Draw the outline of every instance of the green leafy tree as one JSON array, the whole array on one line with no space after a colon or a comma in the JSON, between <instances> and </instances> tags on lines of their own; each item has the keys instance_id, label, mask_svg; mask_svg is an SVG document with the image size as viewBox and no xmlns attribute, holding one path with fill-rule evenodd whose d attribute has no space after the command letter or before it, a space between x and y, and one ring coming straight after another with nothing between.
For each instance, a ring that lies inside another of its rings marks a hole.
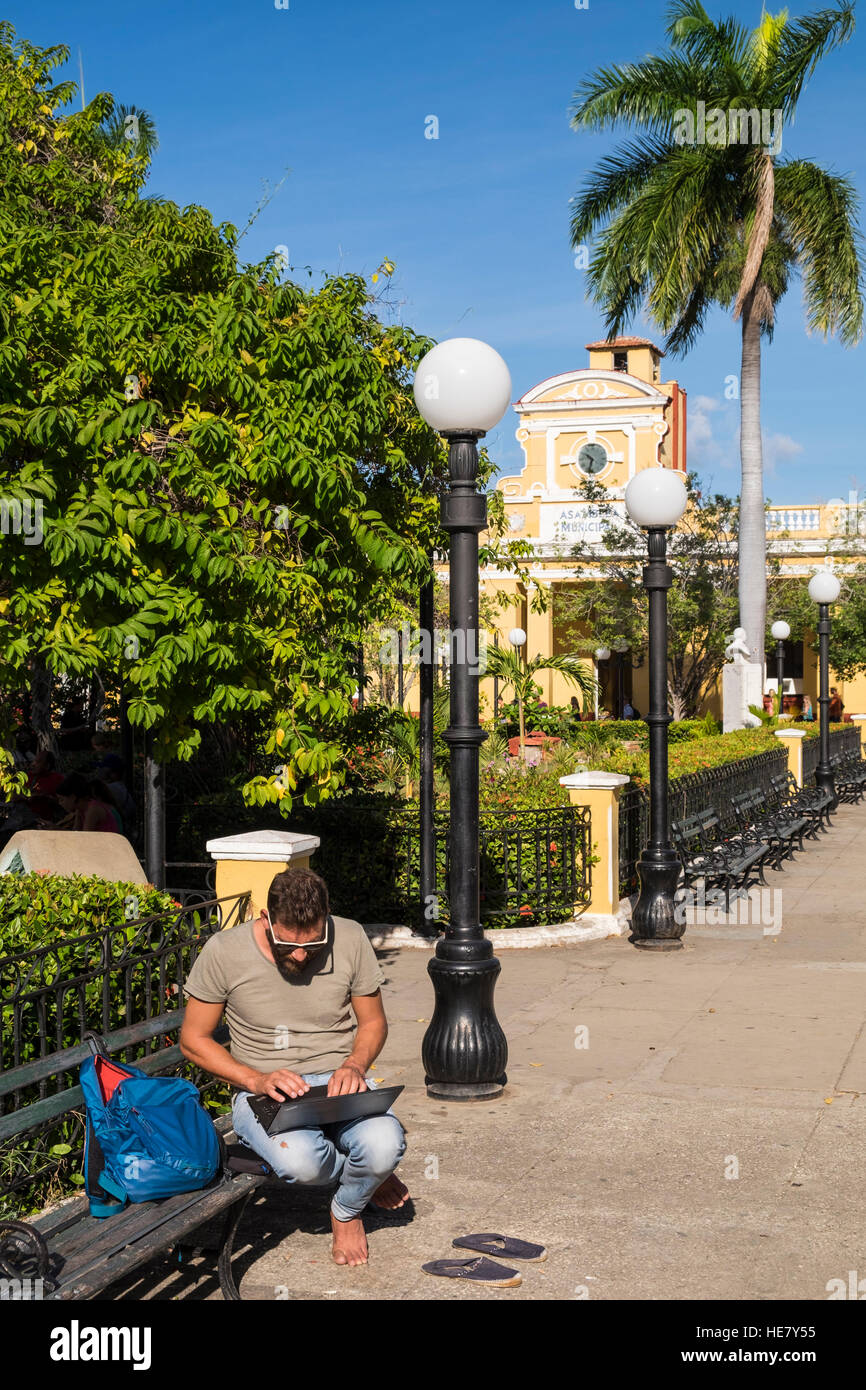
<instances>
[{"instance_id":1,"label":"green leafy tree","mask_svg":"<svg viewBox=\"0 0 866 1390\"><path fill-rule=\"evenodd\" d=\"M367 626L392 610L394 591L416 584L439 524L428 480L442 470L442 446L417 415L410 390L414 366L431 344L404 327L379 323L361 277L343 275L306 290L281 279L282 267L238 265L235 228L215 225L206 209L145 198L146 157L104 137L117 109L111 96L96 96L83 111L63 114L75 85L51 81L67 50L19 43L7 23L0 30L0 498L14 519L39 516L39 544L14 524L1 538L0 633L7 659L0 680L10 693L37 676L123 681L131 723L151 731L159 760L186 759L200 746L202 728L256 716L268 730L265 749L282 771L250 781L246 795L256 801L314 801L339 786L357 643Z\"/></svg>"},{"instance_id":2,"label":"green leafy tree","mask_svg":"<svg viewBox=\"0 0 866 1390\"><path fill-rule=\"evenodd\" d=\"M608 333L615 336L642 307L661 328L669 351L685 352L696 340L714 303L731 310L741 325L741 453L739 617L757 661L763 662L767 603L764 500L760 418L761 339L772 336L776 307L796 269L802 280L808 328L852 345L861 338L863 318L857 199L852 181L804 159L780 156L780 132L792 126L804 85L825 56L852 35L855 9L849 2L799 18L765 12L752 32L733 18L713 22L699 0L674 0L668 11L669 52L600 70L585 80L575 97L573 127L597 131L622 125L637 129L637 136L598 164L575 203L571 226L575 247L597 235L588 273L592 296L604 309ZM711 111L724 113L709 125Z\"/></svg>"}]
</instances>

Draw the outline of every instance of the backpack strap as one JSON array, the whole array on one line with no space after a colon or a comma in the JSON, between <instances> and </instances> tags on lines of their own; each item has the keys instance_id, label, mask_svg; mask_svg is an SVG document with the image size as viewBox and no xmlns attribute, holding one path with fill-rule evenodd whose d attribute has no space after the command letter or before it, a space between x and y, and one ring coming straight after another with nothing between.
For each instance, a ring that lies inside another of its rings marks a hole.
<instances>
[{"instance_id":1,"label":"backpack strap","mask_svg":"<svg viewBox=\"0 0 866 1390\"><path fill-rule=\"evenodd\" d=\"M127 1203L127 1194L106 1174L104 1155L92 1122L88 1116L86 1121L84 1165L85 1191L88 1198L90 1215L95 1218L102 1219L109 1217L124 1209Z\"/></svg>"},{"instance_id":2,"label":"backpack strap","mask_svg":"<svg viewBox=\"0 0 866 1390\"><path fill-rule=\"evenodd\" d=\"M108 1057L109 1055L105 1042L102 1036L94 1031L88 1031L82 1033L82 1041L87 1043L93 1057L101 1056Z\"/></svg>"}]
</instances>

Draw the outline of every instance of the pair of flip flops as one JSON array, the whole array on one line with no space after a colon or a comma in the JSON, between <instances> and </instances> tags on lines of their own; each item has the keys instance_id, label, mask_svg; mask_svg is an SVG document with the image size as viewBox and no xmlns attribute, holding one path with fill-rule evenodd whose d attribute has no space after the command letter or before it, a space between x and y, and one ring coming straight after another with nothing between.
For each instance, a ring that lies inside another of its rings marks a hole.
<instances>
[{"instance_id":1,"label":"pair of flip flops","mask_svg":"<svg viewBox=\"0 0 866 1390\"><path fill-rule=\"evenodd\" d=\"M423 1272L441 1277L452 1278L493 1287L512 1287L521 1284L522 1278L517 1270L498 1263L488 1256L531 1262L541 1262L547 1258L547 1251L543 1246L495 1233L484 1233L457 1238L452 1243L454 1247L479 1252L479 1258L464 1260L452 1259L433 1261L422 1265Z\"/></svg>"}]
</instances>

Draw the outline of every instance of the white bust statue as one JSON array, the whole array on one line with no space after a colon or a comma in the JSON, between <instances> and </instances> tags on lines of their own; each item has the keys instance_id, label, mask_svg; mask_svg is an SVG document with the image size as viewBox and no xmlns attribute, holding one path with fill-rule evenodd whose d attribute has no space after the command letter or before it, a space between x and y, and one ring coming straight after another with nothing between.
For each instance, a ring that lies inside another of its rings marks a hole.
<instances>
[{"instance_id":1,"label":"white bust statue","mask_svg":"<svg viewBox=\"0 0 866 1390\"><path fill-rule=\"evenodd\" d=\"M725 657L736 665L749 660L752 654L746 643L746 630L738 626L734 631L731 641L725 650Z\"/></svg>"}]
</instances>

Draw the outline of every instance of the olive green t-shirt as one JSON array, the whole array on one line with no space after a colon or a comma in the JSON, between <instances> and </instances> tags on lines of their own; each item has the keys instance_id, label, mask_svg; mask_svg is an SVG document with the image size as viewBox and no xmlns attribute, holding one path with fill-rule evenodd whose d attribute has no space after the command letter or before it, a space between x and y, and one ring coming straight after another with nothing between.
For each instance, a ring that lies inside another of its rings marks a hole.
<instances>
[{"instance_id":1,"label":"olive green t-shirt","mask_svg":"<svg viewBox=\"0 0 866 1390\"><path fill-rule=\"evenodd\" d=\"M229 1050L234 1060L263 1072L284 1068L303 1074L335 1071L351 1053L357 1023L349 1003L352 996L375 995L384 979L374 951L360 923L333 915L329 920L331 943L299 978L286 981L256 942L252 920L214 934L203 947L186 980L185 993L206 1003L225 1003L225 1016L230 1034Z\"/></svg>"}]
</instances>

